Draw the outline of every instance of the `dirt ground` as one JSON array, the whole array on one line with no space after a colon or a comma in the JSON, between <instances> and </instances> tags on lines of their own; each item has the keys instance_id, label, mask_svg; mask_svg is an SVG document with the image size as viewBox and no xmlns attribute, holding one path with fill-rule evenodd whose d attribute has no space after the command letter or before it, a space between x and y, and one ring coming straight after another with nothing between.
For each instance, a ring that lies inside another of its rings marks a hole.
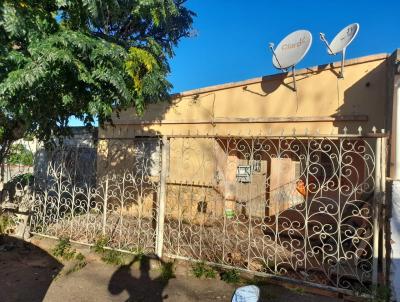
<instances>
[{"instance_id":1,"label":"dirt ground","mask_svg":"<svg viewBox=\"0 0 400 302\"><path fill-rule=\"evenodd\" d=\"M0 241L0 302L35 301L57 302L94 301L98 302L105 301L147 301L151 302L168 301L174 302L209 301L230 301L235 289L241 285L232 285L218 279L198 279L192 276L189 269L181 263L175 266L175 277L167 281L160 277L160 270L155 263L144 261L118 266L106 264L87 249L80 249L86 257L87 265L80 270L70 273L71 263L67 262L62 263L47 252L56 242L52 240L42 239L35 239L29 243L8 237ZM307 294L298 289L289 289L276 285L268 284L260 286L261 294L261 301L291 301L302 302L311 301L332 302L340 300L334 298Z\"/></svg>"}]
</instances>

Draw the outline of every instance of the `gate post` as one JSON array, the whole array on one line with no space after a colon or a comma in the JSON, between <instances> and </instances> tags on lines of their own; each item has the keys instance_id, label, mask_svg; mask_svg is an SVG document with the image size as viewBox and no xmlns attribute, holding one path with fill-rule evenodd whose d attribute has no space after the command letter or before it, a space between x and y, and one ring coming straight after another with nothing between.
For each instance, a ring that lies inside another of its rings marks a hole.
<instances>
[{"instance_id":1,"label":"gate post","mask_svg":"<svg viewBox=\"0 0 400 302\"><path fill-rule=\"evenodd\" d=\"M382 163L382 138L378 137L376 140L375 153L375 167L374 186L375 184L374 192L373 207L372 211L373 215L373 252L372 275L372 284L377 285L378 283L379 246L380 221L381 197L382 189L381 191Z\"/></svg>"},{"instance_id":2,"label":"gate post","mask_svg":"<svg viewBox=\"0 0 400 302\"><path fill-rule=\"evenodd\" d=\"M166 195L166 184L168 165L169 139L165 136L162 137L161 154L161 162L159 198L158 199L159 204L157 220L156 246L156 254L160 259L162 256L163 245L164 223L165 217Z\"/></svg>"},{"instance_id":3,"label":"gate post","mask_svg":"<svg viewBox=\"0 0 400 302\"><path fill-rule=\"evenodd\" d=\"M387 135L382 137L381 156L381 189L382 195L381 200L382 208L380 216L381 218L381 225L380 227L381 231L382 265L382 272L381 281L382 285L387 285L388 278L387 255L388 232L389 228L388 213L387 188L386 184L387 180L387 161L388 143L388 139Z\"/></svg>"},{"instance_id":4,"label":"gate post","mask_svg":"<svg viewBox=\"0 0 400 302\"><path fill-rule=\"evenodd\" d=\"M102 233L104 237L106 234L107 213L108 203L108 192L109 178L107 173L106 177L106 181L104 194L103 209L103 218Z\"/></svg>"}]
</instances>

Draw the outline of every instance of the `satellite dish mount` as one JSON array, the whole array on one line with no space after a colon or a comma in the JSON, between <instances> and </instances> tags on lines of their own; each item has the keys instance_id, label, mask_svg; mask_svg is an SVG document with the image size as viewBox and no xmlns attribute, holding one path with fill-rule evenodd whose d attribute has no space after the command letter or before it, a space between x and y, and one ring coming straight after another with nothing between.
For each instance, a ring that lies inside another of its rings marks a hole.
<instances>
[{"instance_id":1,"label":"satellite dish mount","mask_svg":"<svg viewBox=\"0 0 400 302\"><path fill-rule=\"evenodd\" d=\"M292 66L288 68L283 68L279 62L279 60L275 52L274 47L274 43L269 43L269 47L273 55L274 60L275 59L279 66L279 70L280 69L286 72L290 68L292 73L293 83L293 90L296 91L297 91L296 81L295 74L295 65Z\"/></svg>"},{"instance_id":2,"label":"satellite dish mount","mask_svg":"<svg viewBox=\"0 0 400 302\"><path fill-rule=\"evenodd\" d=\"M354 23L347 26L338 33L335 37L330 44L328 42L325 37L325 33L320 33L320 39L324 42L327 47L328 54L333 55L340 53L342 54L341 67L341 71L339 77L344 79L344 70L345 58L346 50L349 44L353 41L357 34L359 30L359 23Z\"/></svg>"},{"instance_id":3,"label":"satellite dish mount","mask_svg":"<svg viewBox=\"0 0 400 302\"><path fill-rule=\"evenodd\" d=\"M269 43L269 47L273 55L272 58L272 62L275 68L285 71L286 73L290 68L292 72L293 82L293 90L297 91L295 72L295 65L301 61L308 52L312 42L312 36L310 32L306 30L300 30L293 32L287 36L280 42L275 49L273 43Z\"/></svg>"}]
</instances>

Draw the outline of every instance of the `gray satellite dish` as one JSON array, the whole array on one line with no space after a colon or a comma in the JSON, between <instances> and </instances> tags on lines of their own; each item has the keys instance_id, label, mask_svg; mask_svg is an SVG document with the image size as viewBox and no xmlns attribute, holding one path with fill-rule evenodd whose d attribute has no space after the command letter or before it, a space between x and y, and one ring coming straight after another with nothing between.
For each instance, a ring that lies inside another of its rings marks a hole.
<instances>
[{"instance_id":1,"label":"gray satellite dish","mask_svg":"<svg viewBox=\"0 0 400 302\"><path fill-rule=\"evenodd\" d=\"M310 32L306 30L298 30L288 35L279 43L274 50L274 44L270 42L269 46L273 54L272 63L277 69L284 70L292 69L292 73L294 86L293 88L296 92L295 69L296 64L302 60L309 50L312 43L312 36Z\"/></svg>"},{"instance_id":2,"label":"gray satellite dish","mask_svg":"<svg viewBox=\"0 0 400 302\"><path fill-rule=\"evenodd\" d=\"M350 43L354 40L359 30L359 23L354 23L347 26L338 33L329 45L327 41L324 33L320 33L320 37L322 41L326 44L327 48L328 54L333 55L340 53L342 53L342 60L340 77L344 78L344 65L346 49Z\"/></svg>"}]
</instances>

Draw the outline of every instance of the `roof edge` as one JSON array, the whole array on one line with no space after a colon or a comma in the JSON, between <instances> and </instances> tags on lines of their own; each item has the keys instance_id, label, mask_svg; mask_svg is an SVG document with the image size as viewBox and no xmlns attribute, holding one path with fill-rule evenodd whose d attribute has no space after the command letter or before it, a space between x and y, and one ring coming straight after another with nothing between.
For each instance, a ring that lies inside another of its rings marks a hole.
<instances>
[{"instance_id":1,"label":"roof edge","mask_svg":"<svg viewBox=\"0 0 400 302\"><path fill-rule=\"evenodd\" d=\"M278 73L264 76L241 81L215 85L205 87L181 92L170 95L172 99L178 99L189 96L205 93L248 85L281 78L293 75L289 72L287 73ZM305 68L300 69L296 71L296 76L301 75L308 74L341 67L341 61L337 61L331 63L323 64L311 67ZM388 58L390 54L384 53L379 54L371 55L345 60L345 65L348 66L360 64L368 62L382 60Z\"/></svg>"}]
</instances>

